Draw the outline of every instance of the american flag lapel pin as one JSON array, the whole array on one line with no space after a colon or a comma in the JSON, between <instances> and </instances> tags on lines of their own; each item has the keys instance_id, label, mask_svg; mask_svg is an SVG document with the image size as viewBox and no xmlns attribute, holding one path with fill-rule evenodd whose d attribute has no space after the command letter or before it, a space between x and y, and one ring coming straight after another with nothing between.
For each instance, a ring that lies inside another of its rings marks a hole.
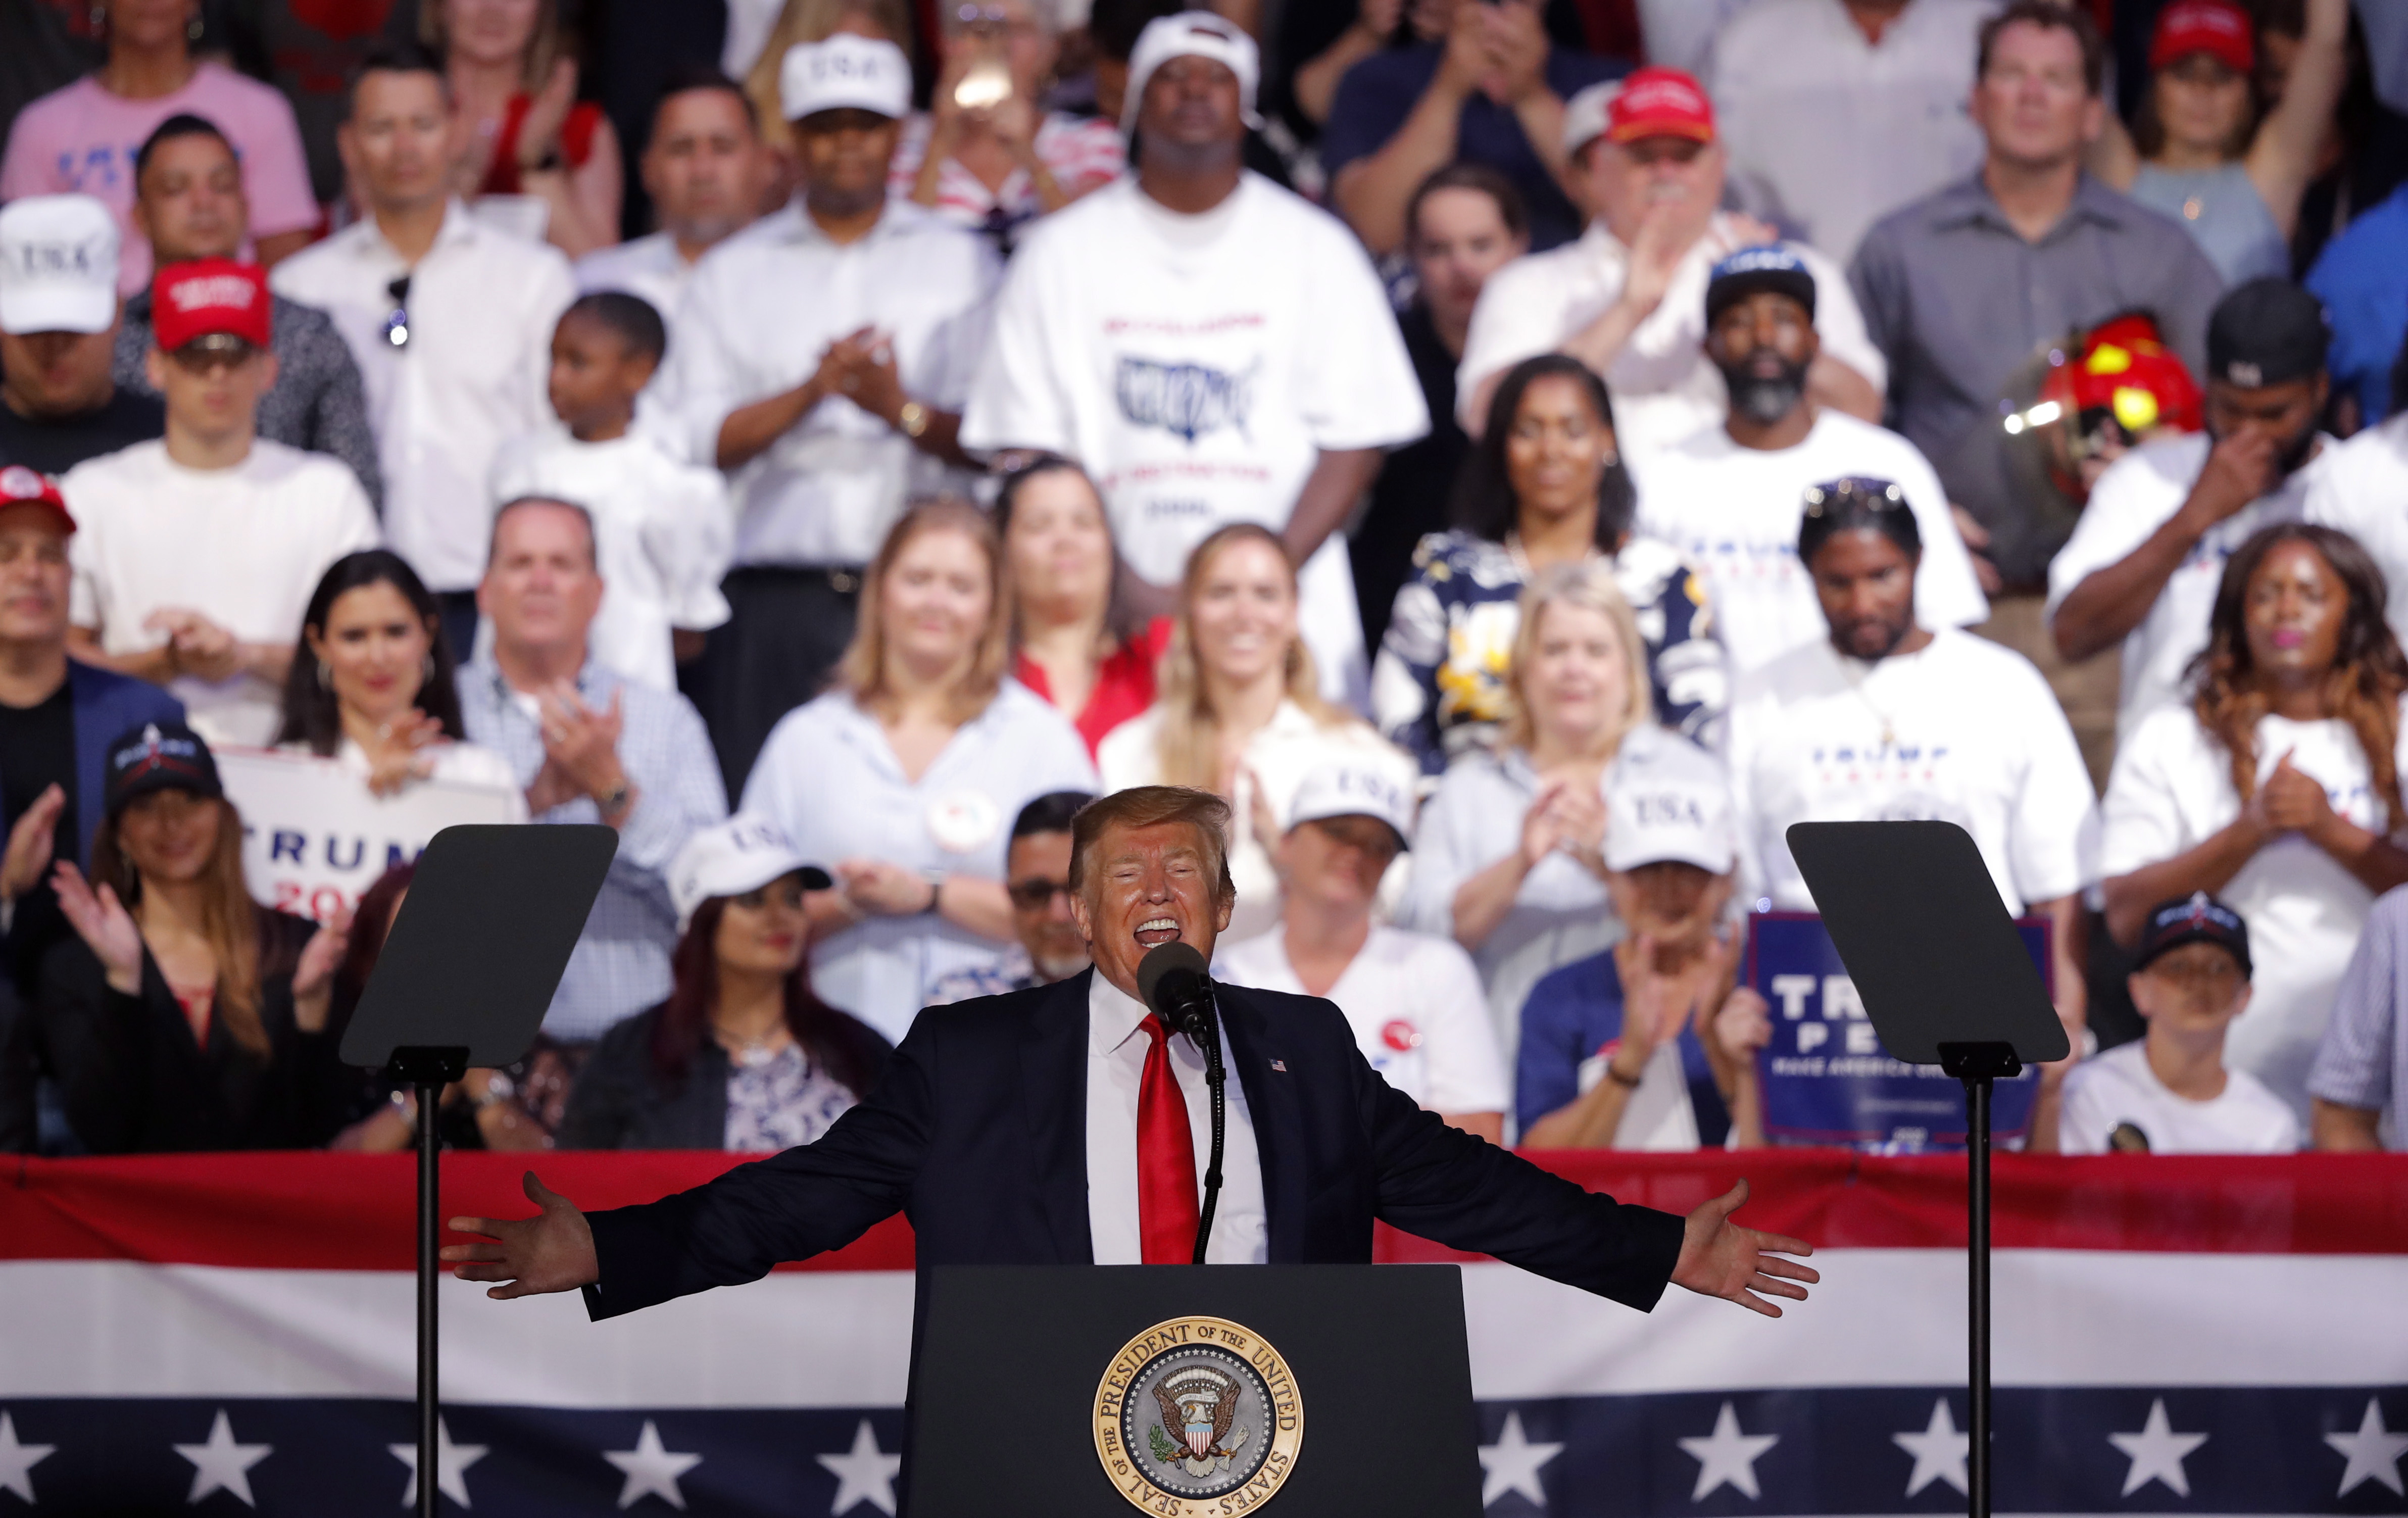
<instances>
[{"instance_id":1,"label":"american flag lapel pin","mask_svg":"<svg viewBox=\"0 0 2408 1518\"><path fill-rule=\"evenodd\" d=\"M1271 1059L1269 1063L1269 1068L1273 1071L1281 1073L1287 1073L1287 1068L1283 1061L1279 1059Z\"/></svg>"}]
</instances>

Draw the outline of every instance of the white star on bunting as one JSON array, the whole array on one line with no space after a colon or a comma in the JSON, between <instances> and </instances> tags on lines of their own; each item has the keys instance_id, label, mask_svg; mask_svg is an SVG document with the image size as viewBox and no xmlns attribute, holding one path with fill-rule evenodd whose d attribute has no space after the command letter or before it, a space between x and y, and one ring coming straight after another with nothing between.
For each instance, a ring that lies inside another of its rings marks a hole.
<instances>
[{"instance_id":1,"label":"white star on bunting","mask_svg":"<svg viewBox=\"0 0 2408 1518\"><path fill-rule=\"evenodd\" d=\"M0 1411L0 1489L12 1493L31 1506L36 1500L30 1474L32 1468L55 1452L55 1445L19 1443L10 1414Z\"/></svg>"},{"instance_id":2,"label":"white star on bunting","mask_svg":"<svg viewBox=\"0 0 2408 1518\"><path fill-rule=\"evenodd\" d=\"M1560 1443L1534 1443L1527 1440L1517 1411L1509 1411L1496 1444L1481 1446L1477 1454L1484 1472L1483 1505L1484 1509L1509 1492L1517 1492L1543 1509L1547 1501L1538 1472L1565 1447Z\"/></svg>"},{"instance_id":3,"label":"white star on bunting","mask_svg":"<svg viewBox=\"0 0 2408 1518\"><path fill-rule=\"evenodd\" d=\"M1748 1436L1742 1433L1731 1401L1722 1403L1712 1436L1700 1438L1682 1438L1677 1442L1684 1452L1701 1463L1692 1499L1695 1503L1722 1485L1730 1484L1750 1498L1759 1498L1761 1494L1753 1463L1779 1441L1779 1435Z\"/></svg>"},{"instance_id":4,"label":"white star on bunting","mask_svg":"<svg viewBox=\"0 0 2408 1518\"><path fill-rule=\"evenodd\" d=\"M882 1453L868 1420L861 1420L851 1450L842 1455L817 1454L817 1462L838 1477L838 1487L830 1508L831 1518L866 1500L891 1516L897 1511L892 1484L901 1467L901 1454Z\"/></svg>"},{"instance_id":5,"label":"white star on bunting","mask_svg":"<svg viewBox=\"0 0 2408 1518\"><path fill-rule=\"evenodd\" d=\"M2408 1433L2388 1432L2377 1400L2370 1396L2356 1434L2328 1433L2322 1437L2327 1444L2345 1456L2346 1464L2337 1496L2344 1497L2365 1481L2375 1481L2396 1494L2405 1495L2399 1463L2403 1454L2408 1454Z\"/></svg>"},{"instance_id":6,"label":"white star on bunting","mask_svg":"<svg viewBox=\"0 0 2408 1518\"><path fill-rule=\"evenodd\" d=\"M1935 1480L1945 1481L1961 1494L1969 1493L1968 1463L1971 1435L1956 1431L1947 1398L1937 1398L1926 1429L1920 1432L1895 1432L1893 1441L1914 1456L1914 1464L1905 1494L1912 1498Z\"/></svg>"},{"instance_id":7,"label":"white star on bunting","mask_svg":"<svg viewBox=\"0 0 2408 1518\"><path fill-rule=\"evenodd\" d=\"M219 1490L227 1491L248 1507L257 1507L248 1479L248 1470L273 1453L270 1444L246 1445L236 1442L226 1411L218 1410L206 1444L174 1444L175 1453L196 1467L187 1503L194 1506Z\"/></svg>"},{"instance_id":8,"label":"white star on bunting","mask_svg":"<svg viewBox=\"0 0 2408 1518\"><path fill-rule=\"evenodd\" d=\"M645 1420L633 1452L603 1452L603 1457L625 1475L625 1480L617 1504L623 1511L648 1495L655 1496L681 1511L686 1507L677 1480L702 1460L699 1454L666 1452L652 1420Z\"/></svg>"},{"instance_id":9,"label":"white star on bunting","mask_svg":"<svg viewBox=\"0 0 2408 1518\"><path fill-rule=\"evenodd\" d=\"M466 1469L488 1454L488 1446L453 1445L448 1431L448 1421L438 1419L437 1461L438 1491L466 1509L472 1507L464 1477ZM416 1502L419 1477L417 1446L414 1442L387 1445L390 1453L410 1468L411 1476L400 1504L407 1509Z\"/></svg>"},{"instance_id":10,"label":"white star on bunting","mask_svg":"<svg viewBox=\"0 0 2408 1518\"><path fill-rule=\"evenodd\" d=\"M2154 1400L2143 1430L2137 1433L2110 1433L2106 1438L2132 1461L2121 1495L2129 1496L2152 1480L2159 1481L2179 1496L2190 1496L2183 1460L2207 1441L2208 1435L2172 1432L2161 1397Z\"/></svg>"}]
</instances>

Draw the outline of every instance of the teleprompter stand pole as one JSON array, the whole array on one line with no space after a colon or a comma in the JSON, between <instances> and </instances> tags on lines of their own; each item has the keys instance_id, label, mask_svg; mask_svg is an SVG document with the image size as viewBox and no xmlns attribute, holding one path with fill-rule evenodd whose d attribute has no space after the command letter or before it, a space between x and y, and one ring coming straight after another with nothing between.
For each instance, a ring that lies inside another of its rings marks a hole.
<instances>
[{"instance_id":1,"label":"teleprompter stand pole","mask_svg":"<svg viewBox=\"0 0 2408 1518\"><path fill-rule=\"evenodd\" d=\"M440 1499L437 1457L439 1404L438 1382L438 1338L439 1139L436 1129L444 1087L465 1077L469 1051L464 1047L405 1047L394 1049L385 1070L391 1079L413 1087L417 1104L417 1425L416 1511L421 1518L436 1518Z\"/></svg>"},{"instance_id":2,"label":"teleprompter stand pole","mask_svg":"<svg viewBox=\"0 0 2408 1518\"><path fill-rule=\"evenodd\" d=\"M2017 1077L2023 1068L2013 1046L2005 1042L1942 1042L1939 1046L1943 1072L1961 1081L1968 1096L1969 1223L1969 1512L1970 1518L1990 1518L1992 1500L1990 1441L1991 1435L1990 1187L1992 1081Z\"/></svg>"}]
</instances>

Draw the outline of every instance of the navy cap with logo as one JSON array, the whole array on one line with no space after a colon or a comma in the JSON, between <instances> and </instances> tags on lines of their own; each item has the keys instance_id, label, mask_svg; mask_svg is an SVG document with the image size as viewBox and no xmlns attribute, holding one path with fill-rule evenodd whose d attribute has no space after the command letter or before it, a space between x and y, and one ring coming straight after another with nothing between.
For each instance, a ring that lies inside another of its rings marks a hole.
<instances>
[{"instance_id":1,"label":"navy cap with logo","mask_svg":"<svg viewBox=\"0 0 2408 1518\"><path fill-rule=\"evenodd\" d=\"M1710 328L1725 309L1755 294L1767 291L1789 296L1800 304L1811 321L1816 309L1816 285L1811 269L1796 252L1781 244L1767 244L1737 250L1715 265L1710 272L1705 299L1706 322Z\"/></svg>"},{"instance_id":2,"label":"navy cap with logo","mask_svg":"<svg viewBox=\"0 0 2408 1518\"><path fill-rule=\"evenodd\" d=\"M2170 950L2193 942L2209 942L2225 948L2236 960L2245 977L2253 973L2246 924L2235 910L2201 891L2160 904L2150 911L2136 952L2134 969L2139 971Z\"/></svg>"},{"instance_id":3,"label":"navy cap with logo","mask_svg":"<svg viewBox=\"0 0 2408 1518\"><path fill-rule=\"evenodd\" d=\"M126 731L108 746L106 758L106 812L113 818L136 797L165 790L180 790L203 798L222 798L223 791L214 758L205 740L182 723L151 723Z\"/></svg>"},{"instance_id":4,"label":"navy cap with logo","mask_svg":"<svg viewBox=\"0 0 2408 1518\"><path fill-rule=\"evenodd\" d=\"M2311 378L2325 369L2332 333L2322 304L2313 294L2286 279L2270 276L2252 279L2228 292L2213 310L2207 333L2208 378L2250 390Z\"/></svg>"}]
</instances>

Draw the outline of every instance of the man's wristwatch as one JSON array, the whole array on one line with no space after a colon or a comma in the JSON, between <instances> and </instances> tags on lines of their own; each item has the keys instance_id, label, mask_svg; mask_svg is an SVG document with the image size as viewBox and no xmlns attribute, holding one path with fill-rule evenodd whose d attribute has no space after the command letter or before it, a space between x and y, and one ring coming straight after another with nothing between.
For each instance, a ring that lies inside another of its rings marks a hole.
<instances>
[{"instance_id":1,"label":"man's wristwatch","mask_svg":"<svg viewBox=\"0 0 2408 1518\"><path fill-rule=\"evenodd\" d=\"M926 433L931 421L931 411L917 400L907 399L898 409L897 427L907 437L917 440Z\"/></svg>"}]
</instances>

